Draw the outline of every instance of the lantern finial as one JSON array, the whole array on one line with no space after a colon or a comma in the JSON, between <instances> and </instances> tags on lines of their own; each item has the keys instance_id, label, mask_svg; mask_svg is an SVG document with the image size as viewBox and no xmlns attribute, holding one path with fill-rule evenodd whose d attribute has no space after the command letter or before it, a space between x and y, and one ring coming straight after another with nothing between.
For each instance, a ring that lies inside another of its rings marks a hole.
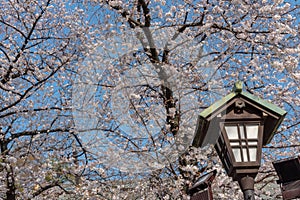
<instances>
[{"instance_id":1,"label":"lantern finial","mask_svg":"<svg viewBox=\"0 0 300 200\"><path fill-rule=\"evenodd\" d=\"M233 91L233 92L237 93L241 93L243 88L243 82L242 81L238 81L234 84Z\"/></svg>"}]
</instances>

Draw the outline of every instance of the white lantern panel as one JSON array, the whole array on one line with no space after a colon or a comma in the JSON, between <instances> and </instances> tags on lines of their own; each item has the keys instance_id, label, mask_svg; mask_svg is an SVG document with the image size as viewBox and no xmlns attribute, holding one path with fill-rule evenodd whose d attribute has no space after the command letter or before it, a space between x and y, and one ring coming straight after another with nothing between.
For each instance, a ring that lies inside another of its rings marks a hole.
<instances>
[{"instance_id":1,"label":"white lantern panel","mask_svg":"<svg viewBox=\"0 0 300 200\"><path fill-rule=\"evenodd\" d=\"M251 146L257 146L257 142L255 141L248 141L248 145Z\"/></svg>"},{"instance_id":2,"label":"white lantern panel","mask_svg":"<svg viewBox=\"0 0 300 200\"><path fill-rule=\"evenodd\" d=\"M245 139L244 127L243 126L239 126L240 133L241 139Z\"/></svg>"},{"instance_id":3,"label":"white lantern panel","mask_svg":"<svg viewBox=\"0 0 300 200\"><path fill-rule=\"evenodd\" d=\"M235 139L239 139L238 135L238 131L237 126L233 125L226 125L225 128L227 135L229 139L230 140Z\"/></svg>"},{"instance_id":4,"label":"white lantern panel","mask_svg":"<svg viewBox=\"0 0 300 200\"><path fill-rule=\"evenodd\" d=\"M256 161L257 159L257 148L249 148L249 152L250 156L248 157L250 157L250 161Z\"/></svg>"},{"instance_id":5,"label":"white lantern panel","mask_svg":"<svg viewBox=\"0 0 300 200\"><path fill-rule=\"evenodd\" d=\"M241 144L238 142L230 142L230 145L233 146L239 146Z\"/></svg>"},{"instance_id":6,"label":"white lantern panel","mask_svg":"<svg viewBox=\"0 0 300 200\"><path fill-rule=\"evenodd\" d=\"M240 148L234 148L232 149L233 151L234 157L236 162L242 162L242 160Z\"/></svg>"},{"instance_id":7,"label":"white lantern panel","mask_svg":"<svg viewBox=\"0 0 300 200\"><path fill-rule=\"evenodd\" d=\"M252 125L248 124L247 126L246 124L247 138L250 139L258 139L258 132L259 126L258 124L254 124Z\"/></svg>"},{"instance_id":8,"label":"white lantern panel","mask_svg":"<svg viewBox=\"0 0 300 200\"><path fill-rule=\"evenodd\" d=\"M243 156L244 162L247 162L248 160L247 148L242 148Z\"/></svg>"},{"instance_id":9,"label":"white lantern panel","mask_svg":"<svg viewBox=\"0 0 300 200\"><path fill-rule=\"evenodd\" d=\"M225 158L224 157L225 164L227 169L229 169L229 165L230 166Z\"/></svg>"}]
</instances>

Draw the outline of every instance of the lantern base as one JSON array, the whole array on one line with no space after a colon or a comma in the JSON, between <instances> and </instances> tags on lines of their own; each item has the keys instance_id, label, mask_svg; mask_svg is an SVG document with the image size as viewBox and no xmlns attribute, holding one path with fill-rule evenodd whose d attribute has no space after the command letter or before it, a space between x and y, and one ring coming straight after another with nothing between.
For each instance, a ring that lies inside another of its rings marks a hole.
<instances>
[{"instance_id":1,"label":"lantern base","mask_svg":"<svg viewBox=\"0 0 300 200\"><path fill-rule=\"evenodd\" d=\"M255 200L254 194L254 190L245 190L244 192L243 190L244 200Z\"/></svg>"},{"instance_id":2,"label":"lantern base","mask_svg":"<svg viewBox=\"0 0 300 200\"><path fill-rule=\"evenodd\" d=\"M254 181L255 175L254 177L252 176L246 175L241 177L240 177L238 181L241 188L243 192L244 196L244 200L255 200L254 195Z\"/></svg>"}]
</instances>

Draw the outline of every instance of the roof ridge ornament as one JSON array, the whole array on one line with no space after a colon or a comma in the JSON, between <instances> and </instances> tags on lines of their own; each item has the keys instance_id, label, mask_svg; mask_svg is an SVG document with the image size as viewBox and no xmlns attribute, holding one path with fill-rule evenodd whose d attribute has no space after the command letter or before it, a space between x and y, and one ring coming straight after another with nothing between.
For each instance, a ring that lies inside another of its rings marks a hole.
<instances>
[{"instance_id":1,"label":"roof ridge ornament","mask_svg":"<svg viewBox=\"0 0 300 200\"><path fill-rule=\"evenodd\" d=\"M243 89L243 82L241 81L237 81L237 83L236 81L232 90L233 92L237 93L241 93Z\"/></svg>"}]
</instances>

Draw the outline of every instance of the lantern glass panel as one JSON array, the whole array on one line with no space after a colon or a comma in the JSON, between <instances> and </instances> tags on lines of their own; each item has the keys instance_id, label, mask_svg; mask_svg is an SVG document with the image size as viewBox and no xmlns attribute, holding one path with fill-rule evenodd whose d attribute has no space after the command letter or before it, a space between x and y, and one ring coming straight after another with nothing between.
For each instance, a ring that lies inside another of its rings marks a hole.
<instances>
[{"instance_id":1,"label":"lantern glass panel","mask_svg":"<svg viewBox=\"0 0 300 200\"><path fill-rule=\"evenodd\" d=\"M238 148L234 148L232 149L233 151L234 157L236 162L242 162L241 152L239 146Z\"/></svg>"},{"instance_id":2,"label":"lantern glass panel","mask_svg":"<svg viewBox=\"0 0 300 200\"><path fill-rule=\"evenodd\" d=\"M257 160L258 142L259 123L238 123L236 124L230 123L226 124L224 124L224 128L231 147L235 162L256 162Z\"/></svg>"},{"instance_id":3,"label":"lantern glass panel","mask_svg":"<svg viewBox=\"0 0 300 200\"><path fill-rule=\"evenodd\" d=\"M257 159L257 148L255 147L250 147L249 149L249 153L250 161L256 161Z\"/></svg>"},{"instance_id":4,"label":"lantern glass panel","mask_svg":"<svg viewBox=\"0 0 300 200\"><path fill-rule=\"evenodd\" d=\"M229 139L230 140L235 139L239 139L237 126L235 125L226 125L225 128L227 135Z\"/></svg>"},{"instance_id":5,"label":"lantern glass panel","mask_svg":"<svg viewBox=\"0 0 300 200\"><path fill-rule=\"evenodd\" d=\"M257 139L258 137L258 133L259 125L257 124L248 124L246 125L247 137L249 139Z\"/></svg>"},{"instance_id":6,"label":"lantern glass panel","mask_svg":"<svg viewBox=\"0 0 300 200\"><path fill-rule=\"evenodd\" d=\"M243 161L246 162L248 161L247 148L242 148L243 156Z\"/></svg>"},{"instance_id":7,"label":"lantern glass panel","mask_svg":"<svg viewBox=\"0 0 300 200\"><path fill-rule=\"evenodd\" d=\"M230 142L230 145L233 146L239 146L241 144L238 142Z\"/></svg>"},{"instance_id":8,"label":"lantern glass panel","mask_svg":"<svg viewBox=\"0 0 300 200\"><path fill-rule=\"evenodd\" d=\"M251 146L257 146L257 141L248 141L248 145Z\"/></svg>"},{"instance_id":9,"label":"lantern glass panel","mask_svg":"<svg viewBox=\"0 0 300 200\"><path fill-rule=\"evenodd\" d=\"M226 167L228 170L230 167L229 168L230 164L231 163L228 163L227 159L225 159L228 158L229 159L230 158L228 153L227 151L226 156L226 158L225 157L224 159Z\"/></svg>"},{"instance_id":10,"label":"lantern glass panel","mask_svg":"<svg viewBox=\"0 0 300 200\"><path fill-rule=\"evenodd\" d=\"M245 138L244 127L243 126L239 126L240 134L241 139L244 139Z\"/></svg>"}]
</instances>

